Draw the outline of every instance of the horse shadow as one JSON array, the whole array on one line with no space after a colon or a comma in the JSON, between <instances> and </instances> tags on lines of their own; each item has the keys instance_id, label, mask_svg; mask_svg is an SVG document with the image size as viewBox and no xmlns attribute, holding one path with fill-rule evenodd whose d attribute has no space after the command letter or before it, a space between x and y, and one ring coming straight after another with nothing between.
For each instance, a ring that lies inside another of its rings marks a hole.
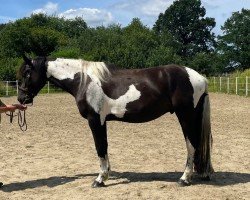
<instances>
[{"instance_id":1,"label":"horse shadow","mask_svg":"<svg viewBox=\"0 0 250 200\"><path fill-rule=\"evenodd\" d=\"M89 174L70 176L55 176L43 179L32 180L21 182L16 182L8 184L4 184L0 189L0 191L7 192L11 192L24 190L29 189L34 189L40 187L46 186L51 188L66 184L74 181L78 179L83 178L89 176L95 176L99 175L96 173L92 173L94 174Z\"/></svg>"},{"instance_id":2,"label":"horse shadow","mask_svg":"<svg viewBox=\"0 0 250 200\"><path fill-rule=\"evenodd\" d=\"M142 173L140 172L119 172L113 171L110 176L110 180L115 180L115 183L107 183L106 187L111 187L116 185L127 184L138 182L152 182L156 181L169 182L177 182L181 176L183 172L165 172L167 173L155 172ZM73 176L56 176L43 179L32 180L23 182L16 182L4 185L0 190L4 192L12 192L24 190L29 189L34 189L40 187L46 186L51 188L55 187L72 182L78 179L83 179L87 177L97 177L98 173L92 173L90 174L80 174ZM241 183L246 183L250 182L250 173L224 172L214 172L213 176L211 181L203 181L195 175L193 179L193 185L201 184L219 186L224 186L233 185Z\"/></svg>"},{"instance_id":3,"label":"horse shadow","mask_svg":"<svg viewBox=\"0 0 250 200\"><path fill-rule=\"evenodd\" d=\"M182 176L183 172L167 172L165 173L157 172L141 173L135 172L112 172L110 179L117 180L122 180L119 182L110 184L107 186L112 186L122 184L127 184L135 182L151 182L155 181L172 182L177 182L181 176ZM212 175L212 179L210 181L206 180L202 180L198 175L194 174L193 178L192 185L196 185L200 184L218 186L222 186L235 185L241 183L246 183L250 182L250 175L249 173L227 172L222 172L218 171L220 172L216 172Z\"/></svg>"}]
</instances>

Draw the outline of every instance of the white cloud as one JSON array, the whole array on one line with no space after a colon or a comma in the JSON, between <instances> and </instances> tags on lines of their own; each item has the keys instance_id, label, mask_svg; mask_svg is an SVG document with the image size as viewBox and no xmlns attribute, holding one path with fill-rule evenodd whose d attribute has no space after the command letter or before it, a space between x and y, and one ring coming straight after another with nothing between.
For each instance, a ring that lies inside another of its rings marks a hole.
<instances>
[{"instance_id":1,"label":"white cloud","mask_svg":"<svg viewBox=\"0 0 250 200\"><path fill-rule=\"evenodd\" d=\"M48 2L43 8L37 9L32 12L34 14L42 13L50 15L52 14L56 14L58 10L58 4L50 2Z\"/></svg>"},{"instance_id":2,"label":"white cloud","mask_svg":"<svg viewBox=\"0 0 250 200\"><path fill-rule=\"evenodd\" d=\"M37 9L32 12L34 14L42 13L47 14L49 15L54 14L58 15L60 17L64 17L67 19L73 19L77 17L80 17L84 19L89 26L96 26L103 25L107 25L113 22L113 17L111 13L107 11L94 8L87 8L69 9L67 10L59 13L58 10L58 4L50 2L49 2L42 8Z\"/></svg>"},{"instance_id":3,"label":"white cloud","mask_svg":"<svg viewBox=\"0 0 250 200\"><path fill-rule=\"evenodd\" d=\"M162 12L163 12L172 4L173 0L147 0L144 5L141 6L141 11L142 13L147 15L150 16L157 16Z\"/></svg>"},{"instance_id":4,"label":"white cloud","mask_svg":"<svg viewBox=\"0 0 250 200\"><path fill-rule=\"evenodd\" d=\"M145 15L150 17L151 16L157 16L162 12L163 12L172 4L174 0L129 0L118 3L116 3L113 7L116 9L122 10L124 11L131 12L135 14Z\"/></svg>"},{"instance_id":5,"label":"white cloud","mask_svg":"<svg viewBox=\"0 0 250 200\"><path fill-rule=\"evenodd\" d=\"M76 17L80 17L84 19L87 23L87 24L91 26L106 25L112 22L113 20L112 14L111 13L104 10L100 10L95 8L80 8L76 9L70 9L66 11L59 14L60 17L64 17L67 19L73 19Z\"/></svg>"}]
</instances>

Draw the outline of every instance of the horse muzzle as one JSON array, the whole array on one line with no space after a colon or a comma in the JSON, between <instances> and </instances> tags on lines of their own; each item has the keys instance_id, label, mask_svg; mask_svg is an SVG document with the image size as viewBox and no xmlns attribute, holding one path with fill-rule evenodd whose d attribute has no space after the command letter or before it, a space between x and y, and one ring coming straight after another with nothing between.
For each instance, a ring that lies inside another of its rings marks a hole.
<instances>
[{"instance_id":1,"label":"horse muzzle","mask_svg":"<svg viewBox=\"0 0 250 200\"><path fill-rule=\"evenodd\" d=\"M33 99L35 96L33 93L29 92L27 88L19 87L18 101L22 104L33 104Z\"/></svg>"},{"instance_id":2,"label":"horse muzzle","mask_svg":"<svg viewBox=\"0 0 250 200\"><path fill-rule=\"evenodd\" d=\"M22 95L24 96L19 95L18 97L18 101L22 104L33 104L33 97L32 97L28 95Z\"/></svg>"}]
</instances>

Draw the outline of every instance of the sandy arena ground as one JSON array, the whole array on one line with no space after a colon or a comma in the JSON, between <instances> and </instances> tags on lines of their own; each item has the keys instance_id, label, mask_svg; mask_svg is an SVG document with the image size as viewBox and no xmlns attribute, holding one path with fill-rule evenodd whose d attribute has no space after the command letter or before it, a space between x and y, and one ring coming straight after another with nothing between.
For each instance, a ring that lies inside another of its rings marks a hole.
<instances>
[{"instance_id":1,"label":"sandy arena ground","mask_svg":"<svg viewBox=\"0 0 250 200\"><path fill-rule=\"evenodd\" d=\"M95 189L91 188L92 181L96 178L99 168L99 161L97 157L91 133L86 120L79 115L73 98L67 94L51 94L49 95L41 95L36 98L33 107L28 108L27 115L28 130L24 133L19 129L16 118L13 124L9 124L7 116L2 115L2 119L0 139L0 179L5 185L0 191L0 200L14 199L19 200L25 199L46 200L109 199L133 199L222 199L226 200L245 199L250 199L250 98L221 94L211 94L212 120L212 127L214 140L213 157L213 165L216 171L211 182L204 182L194 177L193 185L188 187L179 187L176 183L183 171L186 158L186 149L182 133L175 115L167 114L160 118L149 123L139 124L132 124L117 122L108 122L109 149L112 173L110 180L106 183L107 187ZM16 97L0 98L6 103L16 103Z\"/></svg>"}]
</instances>

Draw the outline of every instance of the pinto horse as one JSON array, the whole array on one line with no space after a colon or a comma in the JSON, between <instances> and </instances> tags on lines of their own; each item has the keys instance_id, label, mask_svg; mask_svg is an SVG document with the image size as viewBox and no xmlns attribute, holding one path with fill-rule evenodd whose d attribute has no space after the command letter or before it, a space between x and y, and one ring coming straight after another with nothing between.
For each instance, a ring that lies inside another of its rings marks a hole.
<instances>
[{"instance_id":1,"label":"pinto horse","mask_svg":"<svg viewBox=\"0 0 250 200\"><path fill-rule=\"evenodd\" d=\"M211 162L211 154L212 138L210 120L210 109L207 80L194 70L184 66L170 65L141 69L121 69L113 65L102 62L91 62L79 59L68 59L58 58L54 60L49 60L45 57L41 57L31 60L24 55L24 63L21 67L19 72L22 78L21 85L19 88L18 101L23 104L33 103L33 99L44 86L48 80L69 93L74 96L80 113L88 122L93 135L96 149L100 162L101 171L93 183L91 187L100 187L105 186L103 182L108 179L111 168L108 156L107 127L106 122L113 120L134 123L143 123L157 118L168 112L176 114L182 129L186 143L187 151L188 152L185 170L178 183L183 186L190 185L192 179L193 169L203 178L210 179L213 169Z\"/></svg>"}]
</instances>

